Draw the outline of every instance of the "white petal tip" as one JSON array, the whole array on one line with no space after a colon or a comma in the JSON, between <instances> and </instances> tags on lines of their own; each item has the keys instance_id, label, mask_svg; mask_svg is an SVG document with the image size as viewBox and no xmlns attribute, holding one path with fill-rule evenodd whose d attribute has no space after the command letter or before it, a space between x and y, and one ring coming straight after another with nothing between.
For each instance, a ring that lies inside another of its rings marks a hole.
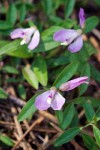
<instances>
[{"instance_id":1,"label":"white petal tip","mask_svg":"<svg viewBox=\"0 0 100 150\"><path fill-rule=\"evenodd\" d=\"M68 42L66 41L60 44L63 45L67 46L68 44Z\"/></svg>"},{"instance_id":2,"label":"white petal tip","mask_svg":"<svg viewBox=\"0 0 100 150\"><path fill-rule=\"evenodd\" d=\"M24 39L20 42L20 45L24 45L26 43Z\"/></svg>"}]
</instances>

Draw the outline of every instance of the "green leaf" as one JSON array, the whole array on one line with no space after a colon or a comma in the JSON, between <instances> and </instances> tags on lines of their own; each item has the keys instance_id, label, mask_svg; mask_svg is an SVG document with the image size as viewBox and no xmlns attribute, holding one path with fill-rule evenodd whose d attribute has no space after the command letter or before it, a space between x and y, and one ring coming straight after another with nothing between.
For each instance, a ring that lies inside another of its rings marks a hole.
<instances>
[{"instance_id":1,"label":"green leaf","mask_svg":"<svg viewBox=\"0 0 100 150\"><path fill-rule=\"evenodd\" d=\"M19 84L18 87L18 92L21 98L25 100L26 98L26 91L23 85L21 84Z\"/></svg>"},{"instance_id":2,"label":"green leaf","mask_svg":"<svg viewBox=\"0 0 100 150\"><path fill-rule=\"evenodd\" d=\"M33 4L27 1L25 1L26 3L26 7L27 9L25 10L29 10L29 11L34 9L34 6L32 5Z\"/></svg>"},{"instance_id":3,"label":"green leaf","mask_svg":"<svg viewBox=\"0 0 100 150\"><path fill-rule=\"evenodd\" d=\"M25 66L22 70L23 75L24 77L30 85L36 89L38 89L38 82L36 77L34 73L30 68L26 67Z\"/></svg>"},{"instance_id":4,"label":"green leaf","mask_svg":"<svg viewBox=\"0 0 100 150\"><path fill-rule=\"evenodd\" d=\"M91 97L84 97L88 100L92 102L91 103L94 108L98 108L99 105L100 107L100 99L98 99Z\"/></svg>"},{"instance_id":5,"label":"green leaf","mask_svg":"<svg viewBox=\"0 0 100 150\"><path fill-rule=\"evenodd\" d=\"M13 28L12 27L11 23L7 21L1 21L0 19L0 30L5 30Z\"/></svg>"},{"instance_id":6,"label":"green leaf","mask_svg":"<svg viewBox=\"0 0 100 150\"><path fill-rule=\"evenodd\" d=\"M33 65L33 69L36 76L39 82L44 86L48 85L47 84L48 79L47 70L47 66L45 61L43 57L41 56L40 56L36 57L36 58Z\"/></svg>"},{"instance_id":7,"label":"green leaf","mask_svg":"<svg viewBox=\"0 0 100 150\"><path fill-rule=\"evenodd\" d=\"M60 110L58 110L56 111L55 112L59 123L60 127L63 119L63 112Z\"/></svg>"},{"instance_id":8,"label":"green leaf","mask_svg":"<svg viewBox=\"0 0 100 150\"><path fill-rule=\"evenodd\" d=\"M83 67L81 71L81 76L88 76L89 79L90 77L90 68L89 64L86 63ZM82 84L81 86L80 84L79 91L79 95L81 95L87 90L88 86L88 84Z\"/></svg>"},{"instance_id":9,"label":"green leaf","mask_svg":"<svg viewBox=\"0 0 100 150\"><path fill-rule=\"evenodd\" d=\"M24 81L23 80L23 78L21 79L22 78L17 78L17 79L13 77L10 77L6 79L6 82L11 83L16 83Z\"/></svg>"},{"instance_id":10,"label":"green leaf","mask_svg":"<svg viewBox=\"0 0 100 150\"><path fill-rule=\"evenodd\" d=\"M66 0L65 5L65 18L68 18L72 13L74 8L75 2L75 0Z\"/></svg>"},{"instance_id":11,"label":"green leaf","mask_svg":"<svg viewBox=\"0 0 100 150\"><path fill-rule=\"evenodd\" d=\"M93 117L95 114L95 112L92 106L89 102L85 101L84 100L83 105L85 112L86 117L89 122L91 122L93 118Z\"/></svg>"},{"instance_id":12,"label":"green leaf","mask_svg":"<svg viewBox=\"0 0 100 150\"><path fill-rule=\"evenodd\" d=\"M72 104L69 104L64 110L63 116L63 120L61 124L61 127L63 130L67 128L71 123L74 116L75 110L73 102Z\"/></svg>"},{"instance_id":13,"label":"green leaf","mask_svg":"<svg viewBox=\"0 0 100 150\"><path fill-rule=\"evenodd\" d=\"M100 5L100 0L94 0L94 2L98 5Z\"/></svg>"},{"instance_id":14,"label":"green leaf","mask_svg":"<svg viewBox=\"0 0 100 150\"><path fill-rule=\"evenodd\" d=\"M93 30L99 23L99 18L95 16L94 16L87 18L85 24L84 34L85 33L87 33Z\"/></svg>"},{"instance_id":15,"label":"green leaf","mask_svg":"<svg viewBox=\"0 0 100 150\"><path fill-rule=\"evenodd\" d=\"M15 41L9 43L0 48L0 55L7 54L16 50L19 48L19 40L15 40Z\"/></svg>"},{"instance_id":16,"label":"green leaf","mask_svg":"<svg viewBox=\"0 0 100 150\"><path fill-rule=\"evenodd\" d=\"M79 64L77 63L79 62L74 62L70 64L64 68L58 76L53 85L57 87L57 88L62 84L70 79L75 73L77 69Z\"/></svg>"},{"instance_id":17,"label":"green leaf","mask_svg":"<svg viewBox=\"0 0 100 150\"><path fill-rule=\"evenodd\" d=\"M51 27L47 29L42 32L42 37L46 38L45 39L50 36L53 36L54 33L59 30L64 29L62 27L58 26L51 26Z\"/></svg>"},{"instance_id":18,"label":"green leaf","mask_svg":"<svg viewBox=\"0 0 100 150\"><path fill-rule=\"evenodd\" d=\"M49 16L53 13L53 5L54 7L53 3L54 5L53 0L44 0L42 1L41 1L43 9L44 9L45 13Z\"/></svg>"},{"instance_id":19,"label":"green leaf","mask_svg":"<svg viewBox=\"0 0 100 150\"><path fill-rule=\"evenodd\" d=\"M86 147L87 148L90 150L90 149L93 150L99 150L99 149L96 144L93 138L90 136L84 133L81 134L84 144Z\"/></svg>"},{"instance_id":20,"label":"green leaf","mask_svg":"<svg viewBox=\"0 0 100 150\"><path fill-rule=\"evenodd\" d=\"M87 63L88 59L89 61L90 56L96 52L96 49L92 46L94 45L92 45L88 42L84 42L84 44L81 50L77 53L68 53L69 57L70 55L70 60L73 61L79 61L81 66L82 63L82 67L84 63Z\"/></svg>"},{"instance_id":21,"label":"green leaf","mask_svg":"<svg viewBox=\"0 0 100 150\"><path fill-rule=\"evenodd\" d=\"M54 58L47 60L47 63L49 66L51 68L59 66L66 64L70 63L69 62L69 59L65 56L61 56L57 58Z\"/></svg>"},{"instance_id":22,"label":"green leaf","mask_svg":"<svg viewBox=\"0 0 100 150\"><path fill-rule=\"evenodd\" d=\"M0 41L0 42L2 46L2 48L0 45L0 55L7 54L11 56L22 58L29 58L33 56L33 53L29 51L27 46L29 45L22 45L24 46L20 45L20 41L22 40L16 40L14 41L9 42L5 41Z\"/></svg>"},{"instance_id":23,"label":"green leaf","mask_svg":"<svg viewBox=\"0 0 100 150\"><path fill-rule=\"evenodd\" d=\"M9 139L9 137L2 134L0 134L0 141L1 141L5 144L9 146L14 146L14 143L10 137Z\"/></svg>"},{"instance_id":24,"label":"green leaf","mask_svg":"<svg viewBox=\"0 0 100 150\"><path fill-rule=\"evenodd\" d=\"M19 9L19 13L20 15L19 14L20 20L21 24L24 20L26 15L26 4L24 3L22 3Z\"/></svg>"},{"instance_id":25,"label":"green leaf","mask_svg":"<svg viewBox=\"0 0 100 150\"><path fill-rule=\"evenodd\" d=\"M0 89L0 97L1 99L5 99L8 98L8 94L1 88Z\"/></svg>"},{"instance_id":26,"label":"green leaf","mask_svg":"<svg viewBox=\"0 0 100 150\"><path fill-rule=\"evenodd\" d=\"M73 20L69 18L68 18L64 20L63 20L58 23L55 24L64 28L70 29L71 28L75 25L76 25L76 20Z\"/></svg>"},{"instance_id":27,"label":"green leaf","mask_svg":"<svg viewBox=\"0 0 100 150\"><path fill-rule=\"evenodd\" d=\"M2 70L8 73L15 74L19 74L18 70L15 68L11 66L6 65L8 66L3 67L3 69Z\"/></svg>"},{"instance_id":28,"label":"green leaf","mask_svg":"<svg viewBox=\"0 0 100 150\"><path fill-rule=\"evenodd\" d=\"M82 96L83 97L78 97L74 99L73 100L74 104L76 104L80 105L84 102L86 98Z\"/></svg>"},{"instance_id":29,"label":"green leaf","mask_svg":"<svg viewBox=\"0 0 100 150\"><path fill-rule=\"evenodd\" d=\"M99 147L100 147L100 130L95 126L93 126L93 128L94 136Z\"/></svg>"},{"instance_id":30,"label":"green leaf","mask_svg":"<svg viewBox=\"0 0 100 150\"><path fill-rule=\"evenodd\" d=\"M53 49L60 45L60 43L56 42L51 38L53 37L47 37L49 38L45 39L41 37L41 40L37 48L33 49L35 50L31 52L35 53L36 51L36 53L39 52L45 52Z\"/></svg>"},{"instance_id":31,"label":"green leaf","mask_svg":"<svg viewBox=\"0 0 100 150\"><path fill-rule=\"evenodd\" d=\"M97 49L93 47L93 45L88 41L86 42L84 42L83 50L86 51L83 53L88 53L88 56L92 56L91 55L96 53L97 51ZM81 52L81 51L80 50L80 52Z\"/></svg>"},{"instance_id":32,"label":"green leaf","mask_svg":"<svg viewBox=\"0 0 100 150\"><path fill-rule=\"evenodd\" d=\"M18 46L16 46L16 49L17 50L13 51L6 53L10 56L12 56L20 58L29 58L33 56L33 53L28 50L28 45L27 44L22 46L21 44L20 46L20 42ZM16 39L16 41L17 41L17 40Z\"/></svg>"},{"instance_id":33,"label":"green leaf","mask_svg":"<svg viewBox=\"0 0 100 150\"><path fill-rule=\"evenodd\" d=\"M93 123L96 124L98 120L99 122L100 118L100 107L99 107L93 117L92 120Z\"/></svg>"},{"instance_id":34,"label":"green leaf","mask_svg":"<svg viewBox=\"0 0 100 150\"><path fill-rule=\"evenodd\" d=\"M96 112L94 116L93 117L94 122L99 121L100 119L100 107L99 107Z\"/></svg>"},{"instance_id":35,"label":"green leaf","mask_svg":"<svg viewBox=\"0 0 100 150\"><path fill-rule=\"evenodd\" d=\"M0 40L0 48L9 43L8 41L4 40Z\"/></svg>"},{"instance_id":36,"label":"green leaf","mask_svg":"<svg viewBox=\"0 0 100 150\"><path fill-rule=\"evenodd\" d=\"M35 113L36 109L35 105L34 104L35 98L36 100L37 95L34 95L26 104L22 109L18 116L18 121L22 121L29 118L29 117Z\"/></svg>"},{"instance_id":37,"label":"green leaf","mask_svg":"<svg viewBox=\"0 0 100 150\"><path fill-rule=\"evenodd\" d=\"M90 65L91 74L92 78L99 82L100 82L100 72L92 65Z\"/></svg>"},{"instance_id":38,"label":"green leaf","mask_svg":"<svg viewBox=\"0 0 100 150\"><path fill-rule=\"evenodd\" d=\"M14 25L17 19L17 11L16 7L14 3L11 3L8 10L7 15L7 20L13 25Z\"/></svg>"},{"instance_id":39,"label":"green leaf","mask_svg":"<svg viewBox=\"0 0 100 150\"><path fill-rule=\"evenodd\" d=\"M76 127L74 128L72 128L66 131L55 141L54 145L57 146L61 146L61 145L70 141L78 134L79 134L80 130L80 128Z\"/></svg>"},{"instance_id":40,"label":"green leaf","mask_svg":"<svg viewBox=\"0 0 100 150\"><path fill-rule=\"evenodd\" d=\"M89 101L94 108L98 108L99 105L100 107L100 100L92 97L86 96L88 97L84 96L85 97L82 96L80 97L73 99L74 104L82 105L82 103L86 102L84 101Z\"/></svg>"},{"instance_id":41,"label":"green leaf","mask_svg":"<svg viewBox=\"0 0 100 150\"><path fill-rule=\"evenodd\" d=\"M59 23L63 21L62 18L58 17L59 16L50 15L49 18L52 23L53 21L53 24L58 25L59 25Z\"/></svg>"},{"instance_id":42,"label":"green leaf","mask_svg":"<svg viewBox=\"0 0 100 150\"><path fill-rule=\"evenodd\" d=\"M79 125L79 122L78 113L76 109L75 108L74 116L70 125L71 128L76 127L80 126Z\"/></svg>"}]
</instances>

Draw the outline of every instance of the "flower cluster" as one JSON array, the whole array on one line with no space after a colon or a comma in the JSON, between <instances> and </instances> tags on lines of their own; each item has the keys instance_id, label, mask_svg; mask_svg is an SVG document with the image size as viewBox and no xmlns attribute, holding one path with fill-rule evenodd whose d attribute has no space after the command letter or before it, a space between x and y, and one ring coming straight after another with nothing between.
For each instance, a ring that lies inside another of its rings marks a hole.
<instances>
[{"instance_id":1,"label":"flower cluster","mask_svg":"<svg viewBox=\"0 0 100 150\"><path fill-rule=\"evenodd\" d=\"M51 89L43 93L36 97L35 104L36 108L40 110L45 110L49 108L50 107L55 110L61 110L61 109L65 102L65 98L59 93L55 87L52 87ZM60 91L69 91L79 86L80 85L85 83L88 84L88 77L86 76L82 77L80 77L69 81L61 85L59 88Z\"/></svg>"},{"instance_id":2,"label":"flower cluster","mask_svg":"<svg viewBox=\"0 0 100 150\"><path fill-rule=\"evenodd\" d=\"M60 42L61 42L61 45L67 45L65 46L70 45L68 46L68 50L69 50L73 53L74 53L78 51L82 48L83 44L82 35L82 30L80 30L84 28L85 18L84 10L81 8L80 7L79 16L79 22L81 29L76 30L72 29L63 29L58 31L54 33L53 38L55 41ZM34 50L38 45L40 40L40 35L39 30L35 27L31 27L29 28L24 29L22 28L18 28L13 31L12 31L10 35L12 39L21 38L23 39L20 44L21 45L29 43L28 47L30 50Z\"/></svg>"},{"instance_id":3,"label":"flower cluster","mask_svg":"<svg viewBox=\"0 0 100 150\"><path fill-rule=\"evenodd\" d=\"M55 110L60 110L64 104L65 102L65 98L58 92L63 91L68 91L73 89L85 83L88 84L88 77L86 76L82 77L81 77L74 79L62 84L59 88L58 91L55 87L51 87L50 90L47 91L43 93L36 97L35 104L36 108L40 110L45 110L49 108L50 107ZM81 8L80 7L79 16L79 22L81 29L76 30L72 29L62 29L54 33L53 37L54 41L60 42L62 46L63 45L64 45L68 46L68 50L72 52L73 53L77 52L82 48L83 44L82 33L82 29L84 28L85 22L85 14L83 9ZM13 31L12 31L10 35L12 39L20 38L23 40L20 42L20 46L21 45L29 43L28 47L30 50L34 50L38 45L40 40L40 35L39 30L35 27L31 27L26 29L20 28L16 29Z\"/></svg>"}]
</instances>

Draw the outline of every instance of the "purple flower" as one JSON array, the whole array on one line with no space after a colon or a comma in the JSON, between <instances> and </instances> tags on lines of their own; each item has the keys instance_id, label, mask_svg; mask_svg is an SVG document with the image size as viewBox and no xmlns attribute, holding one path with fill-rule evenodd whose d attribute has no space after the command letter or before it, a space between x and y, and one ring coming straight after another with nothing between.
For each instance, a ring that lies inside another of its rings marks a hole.
<instances>
[{"instance_id":1,"label":"purple flower","mask_svg":"<svg viewBox=\"0 0 100 150\"><path fill-rule=\"evenodd\" d=\"M79 23L82 29L83 28L84 28L85 19L85 15L84 10L83 8L80 8L79 15Z\"/></svg>"},{"instance_id":2,"label":"purple flower","mask_svg":"<svg viewBox=\"0 0 100 150\"><path fill-rule=\"evenodd\" d=\"M68 50L72 52L73 53L77 52L82 48L83 44L82 34L82 30L80 29L76 30L72 29L62 29L54 33L53 38L55 41L60 42L61 42L61 45L65 45L67 46L68 44ZM79 14L79 22L82 29L84 27L85 19L84 14L85 16L84 11L81 7L80 9Z\"/></svg>"},{"instance_id":3,"label":"purple flower","mask_svg":"<svg viewBox=\"0 0 100 150\"><path fill-rule=\"evenodd\" d=\"M61 85L59 89L62 91L68 91L73 89L81 85L82 84L86 83L86 84L90 83L86 80L88 80L88 77L86 76L82 77L80 77L69 81Z\"/></svg>"},{"instance_id":4,"label":"purple flower","mask_svg":"<svg viewBox=\"0 0 100 150\"><path fill-rule=\"evenodd\" d=\"M38 45L40 40L40 35L39 30L36 29L36 27L32 27L24 29L22 28L18 28L11 32L10 37L13 39L22 38L22 42L21 40L20 45L26 44L29 43L28 48L31 50L35 49Z\"/></svg>"},{"instance_id":5,"label":"purple flower","mask_svg":"<svg viewBox=\"0 0 100 150\"><path fill-rule=\"evenodd\" d=\"M36 97L35 104L36 108L40 110L46 110L51 107L52 109L57 110L61 110L61 109L65 102L65 98L57 91L55 87L52 87L51 89L43 93ZM71 80L65 83L60 86L59 90L63 91L67 91L71 90L84 83L88 84L88 77L86 76L82 77L80 77L73 80Z\"/></svg>"},{"instance_id":6,"label":"purple flower","mask_svg":"<svg viewBox=\"0 0 100 150\"><path fill-rule=\"evenodd\" d=\"M52 87L51 89L43 93L38 96L37 97L35 101L35 106L36 106L38 110L46 110L50 107L55 110L60 110L65 102L65 98L58 92L57 93L56 88Z\"/></svg>"}]
</instances>

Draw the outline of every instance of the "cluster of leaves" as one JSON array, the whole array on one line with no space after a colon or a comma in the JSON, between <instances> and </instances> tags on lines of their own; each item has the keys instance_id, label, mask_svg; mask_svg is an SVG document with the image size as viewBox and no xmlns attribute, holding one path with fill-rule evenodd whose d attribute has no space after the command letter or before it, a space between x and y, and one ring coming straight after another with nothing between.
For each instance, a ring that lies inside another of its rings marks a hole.
<instances>
[{"instance_id":1,"label":"cluster of leaves","mask_svg":"<svg viewBox=\"0 0 100 150\"><path fill-rule=\"evenodd\" d=\"M42 15L42 19L38 20L34 19L34 24L36 24L41 32L41 40L39 45L33 52L29 52L27 45L20 46L20 40L11 41L7 40L0 40L0 59L2 63L8 56L9 62L3 64L0 69L1 75L3 80L0 83L3 88L4 81L10 84L18 84L17 91L19 96L24 100L28 97L25 89L25 85L23 84L25 81L36 90L36 94L32 97L22 109L21 113L18 116L18 120L22 121L29 118L31 116L37 111L34 105L35 98L39 94L38 90L42 88L47 89L52 86L59 87L63 83L69 80L74 76L87 76L94 79L95 81L100 82L100 72L91 64L89 60L91 56L96 53L96 49L93 47L89 41L85 42L83 47L80 52L71 54L65 47L60 47L58 42L53 41L53 34L60 29L65 28L78 28L76 20L68 18L71 15L75 5L75 0L67 0L66 2L63 0L54 1L52 0L44 0L36 4L32 5L32 3L18 1L9 5L9 7L7 10L3 5L0 13L5 14L6 20L0 20L0 34L2 38L7 37L12 30L16 27L27 27L33 23L27 19L29 17L30 11L33 15L39 11L41 11L46 14L46 18ZM79 98L74 98L70 101L66 103L63 111L56 111L55 114L58 118L59 126L63 131L62 135L55 141L54 145L59 146L70 141L79 133L82 138L85 145L88 149L94 150L98 150L100 146L100 131L97 127L98 123L100 119L100 101L91 97L85 96L83 94L87 89L89 85L81 85L78 89L77 94ZM88 33L98 25L99 21L98 17L93 16L86 19L84 33ZM80 105L84 109L87 121L86 125L82 127L79 127L79 122L77 109L76 105ZM0 133L0 141L1 141L10 146L14 146L12 140ZM81 131L88 126L92 126L94 134L95 139L86 134ZM58 18L56 12L61 5L64 5L63 19L59 16ZM0 90L0 98L5 99L9 96L1 87ZM5 78L2 74L7 74L5 73L9 74L9 78ZM96 4L100 1L96 0Z\"/></svg>"}]
</instances>

